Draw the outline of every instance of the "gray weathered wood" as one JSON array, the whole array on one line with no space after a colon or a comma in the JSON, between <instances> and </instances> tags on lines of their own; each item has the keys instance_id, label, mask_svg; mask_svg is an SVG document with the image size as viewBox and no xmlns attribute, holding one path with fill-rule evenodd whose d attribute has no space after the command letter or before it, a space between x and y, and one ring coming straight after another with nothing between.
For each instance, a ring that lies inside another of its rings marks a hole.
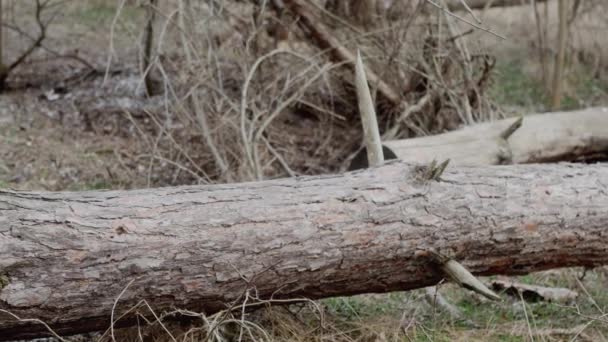
<instances>
[{"instance_id":1,"label":"gray weathered wood","mask_svg":"<svg viewBox=\"0 0 608 342\"><path fill-rule=\"evenodd\" d=\"M429 163L434 159L439 160L451 159L451 165L483 165L533 163L539 163L572 160L588 157L593 158L608 158L608 107L601 107L569 112L563 112L529 115L524 116L522 126L518 129L506 140L501 137L502 133L511 126L516 119L512 118L465 127L459 130L437 135L411 139L387 141L382 142L386 147L390 148L399 159L410 162Z\"/></svg>"},{"instance_id":2,"label":"gray weathered wood","mask_svg":"<svg viewBox=\"0 0 608 342\"><path fill-rule=\"evenodd\" d=\"M375 108L369 88L360 52L358 50L355 66L355 83L357 92L358 104L360 114L364 133L364 142L366 147L367 159L370 165L375 167L383 164L384 158Z\"/></svg>"},{"instance_id":3,"label":"gray weathered wood","mask_svg":"<svg viewBox=\"0 0 608 342\"><path fill-rule=\"evenodd\" d=\"M417 179L417 167L401 162L392 162L378 168L339 175L297 178L251 183L125 191L45 193L0 191L0 308L24 318L41 318L63 334L107 328L113 302L129 282L133 281L117 306L117 315L144 298L158 311L180 308L216 312L238 298L247 287L255 287L261 297L290 298L303 296L311 298L413 289L434 284L443 277L428 255L437 252L460 261L476 275L518 274L565 266L591 266L608 263L608 165L526 165L479 167L448 167L440 182L422 182ZM0 339L39 335L43 327L31 322L19 323L0 311Z\"/></svg>"}]
</instances>

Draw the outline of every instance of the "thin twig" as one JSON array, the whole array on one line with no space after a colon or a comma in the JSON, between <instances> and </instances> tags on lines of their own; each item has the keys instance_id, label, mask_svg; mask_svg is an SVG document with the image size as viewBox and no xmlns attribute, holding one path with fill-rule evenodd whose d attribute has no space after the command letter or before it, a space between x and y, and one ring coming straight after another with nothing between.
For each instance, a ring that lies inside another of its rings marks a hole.
<instances>
[{"instance_id":1,"label":"thin twig","mask_svg":"<svg viewBox=\"0 0 608 342\"><path fill-rule=\"evenodd\" d=\"M48 324L43 321L39 319L24 319L6 310L0 308L0 312L4 313L14 318L20 322L31 322L38 323L44 326L49 332L51 334L60 341L63 342L68 342L68 341L64 339L55 332Z\"/></svg>"},{"instance_id":2,"label":"thin twig","mask_svg":"<svg viewBox=\"0 0 608 342\"><path fill-rule=\"evenodd\" d=\"M506 40L507 38L497 33L496 33L489 29L483 27L455 14L448 9L438 4L431 0L425 0L429 3L439 9L443 11L447 14L476 28L483 31L491 34L501 39Z\"/></svg>"},{"instance_id":3,"label":"thin twig","mask_svg":"<svg viewBox=\"0 0 608 342\"><path fill-rule=\"evenodd\" d=\"M135 280L136 279L132 279L123 289L115 300L112 307L111 314L111 327L110 325L111 335L112 341L116 342L114 331L114 323L115 325L114 315L118 302L120 299Z\"/></svg>"}]
</instances>

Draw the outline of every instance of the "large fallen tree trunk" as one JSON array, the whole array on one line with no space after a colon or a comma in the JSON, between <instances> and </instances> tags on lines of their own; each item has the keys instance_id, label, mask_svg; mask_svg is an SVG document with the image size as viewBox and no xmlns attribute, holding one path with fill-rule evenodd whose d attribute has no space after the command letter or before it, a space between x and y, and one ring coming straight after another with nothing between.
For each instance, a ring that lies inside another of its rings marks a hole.
<instances>
[{"instance_id":1,"label":"large fallen tree trunk","mask_svg":"<svg viewBox=\"0 0 608 342\"><path fill-rule=\"evenodd\" d=\"M410 139L389 141L383 142L399 159L410 162L427 163L435 159L439 160L450 159L454 165L484 165L532 163L563 161L608 159L608 108L601 107L577 111L529 115L524 117L521 126L506 136L504 135L517 120L513 118L470 126L459 130L437 135Z\"/></svg>"},{"instance_id":2,"label":"large fallen tree trunk","mask_svg":"<svg viewBox=\"0 0 608 342\"><path fill-rule=\"evenodd\" d=\"M116 309L116 316L143 298L157 311L179 308L215 313L239 298L245 289L254 287L262 298L323 297L414 289L437 283L443 276L426 252L435 252L457 259L477 275L518 274L565 266L594 266L608 263L608 165L528 165L481 167L448 167L440 181L423 181L423 168L397 161L381 167L342 175L297 178L251 183L125 191L105 191L70 193L40 193L0 190L0 340L40 335L46 328L33 321L18 322L9 312L23 318L40 318L63 334L103 329L108 326L114 301L129 282L134 282L122 295Z\"/></svg>"}]
</instances>

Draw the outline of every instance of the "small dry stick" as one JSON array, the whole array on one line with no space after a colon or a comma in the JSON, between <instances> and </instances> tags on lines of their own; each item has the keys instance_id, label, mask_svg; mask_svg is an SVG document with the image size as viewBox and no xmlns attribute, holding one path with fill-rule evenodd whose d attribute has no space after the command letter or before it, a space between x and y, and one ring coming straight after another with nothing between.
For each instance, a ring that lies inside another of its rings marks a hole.
<instances>
[{"instance_id":1,"label":"small dry stick","mask_svg":"<svg viewBox=\"0 0 608 342\"><path fill-rule=\"evenodd\" d=\"M364 133L364 140L366 147L368 158L368 166L378 166L384 163L384 159L381 141L374 106L368 84L365 71L361 57L360 52L358 50L355 68L355 81L359 107Z\"/></svg>"},{"instance_id":2,"label":"small dry stick","mask_svg":"<svg viewBox=\"0 0 608 342\"><path fill-rule=\"evenodd\" d=\"M436 160L434 158L428 166L420 166L418 169L418 178L422 181L430 181L432 180L437 181L441 181L441 176L447 167L451 159L447 159L438 165Z\"/></svg>"},{"instance_id":3,"label":"small dry stick","mask_svg":"<svg viewBox=\"0 0 608 342\"><path fill-rule=\"evenodd\" d=\"M466 10L473 18L478 24L481 24L482 22L475 14L473 11L468 5L465 0L460 0L460 2Z\"/></svg>"},{"instance_id":4,"label":"small dry stick","mask_svg":"<svg viewBox=\"0 0 608 342\"><path fill-rule=\"evenodd\" d=\"M429 3L435 7L443 11L448 15L452 16L461 21L473 27L491 34L503 40L506 40L506 37L494 32L491 30L476 24L466 19L455 14L439 4L431 0L425 0Z\"/></svg>"},{"instance_id":5,"label":"small dry stick","mask_svg":"<svg viewBox=\"0 0 608 342\"><path fill-rule=\"evenodd\" d=\"M447 159L444 161L435 168L432 172L431 180L440 181L440 178L443 173L447 167L450 161L450 159Z\"/></svg>"}]
</instances>

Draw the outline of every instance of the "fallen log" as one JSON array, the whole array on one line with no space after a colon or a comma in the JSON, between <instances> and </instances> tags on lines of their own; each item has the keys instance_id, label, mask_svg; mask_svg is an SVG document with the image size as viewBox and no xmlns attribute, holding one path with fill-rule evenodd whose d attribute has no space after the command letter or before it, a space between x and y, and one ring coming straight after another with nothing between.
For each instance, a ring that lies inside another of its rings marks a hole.
<instances>
[{"instance_id":1,"label":"fallen log","mask_svg":"<svg viewBox=\"0 0 608 342\"><path fill-rule=\"evenodd\" d=\"M398 158L407 162L430 163L433 159L440 160L450 159L453 165L484 165L538 163L591 159L598 160L608 160L608 107L601 107L575 111L528 115L524 117L520 127L507 136L502 136L518 120L513 118L470 126L443 134L410 139L386 141L382 144ZM358 163L365 163L367 159L358 161Z\"/></svg>"},{"instance_id":2,"label":"fallen log","mask_svg":"<svg viewBox=\"0 0 608 342\"><path fill-rule=\"evenodd\" d=\"M0 340L44 335L46 328L37 322L16 320L8 311L22 318L38 318L50 324L60 335L108 328L115 300L122 294L115 308L117 316L144 298L157 312L179 308L211 313L223 309L240 298L244 291L253 287L261 298L314 298L415 289L435 284L444 277L428 255L438 253L459 261L476 275L519 274L559 267L608 265L608 165L523 165L480 167L447 167L439 182L420 179L423 167L395 161L381 167L339 175L295 178L251 183L119 191L44 193L0 190Z\"/></svg>"}]
</instances>

